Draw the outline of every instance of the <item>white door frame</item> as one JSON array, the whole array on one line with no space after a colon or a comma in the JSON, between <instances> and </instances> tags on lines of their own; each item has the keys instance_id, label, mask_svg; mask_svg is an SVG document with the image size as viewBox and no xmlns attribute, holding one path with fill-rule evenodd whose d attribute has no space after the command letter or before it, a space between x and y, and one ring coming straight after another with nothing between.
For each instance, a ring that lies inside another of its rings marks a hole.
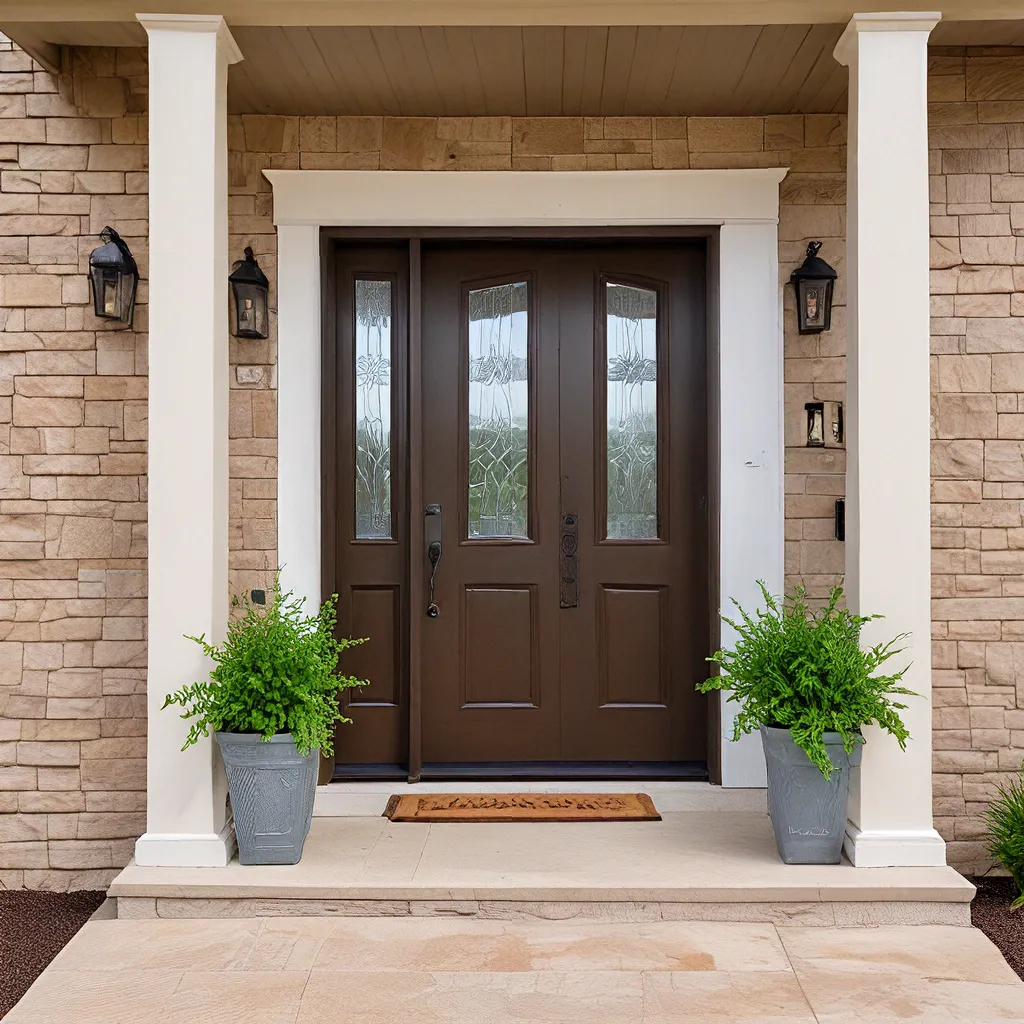
<instances>
[{"instance_id":1,"label":"white door frame","mask_svg":"<svg viewBox=\"0 0 1024 1024\"><path fill-rule=\"evenodd\" d=\"M287 587L315 602L321 598L321 227L489 227L718 226L711 271L717 280L717 307L707 310L718 358L719 593L724 604L734 597L750 609L760 605L756 581L764 580L771 592L781 593L784 582L783 344L778 257L779 185L788 169L558 172L425 172L265 170L274 192L274 221L278 228L278 557ZM757 735L731 743L733 711L722 699L722 785L745 788L765 785L763 757ZM731 640L723 624L723 644Z\"/></svg>"}]
</instances>

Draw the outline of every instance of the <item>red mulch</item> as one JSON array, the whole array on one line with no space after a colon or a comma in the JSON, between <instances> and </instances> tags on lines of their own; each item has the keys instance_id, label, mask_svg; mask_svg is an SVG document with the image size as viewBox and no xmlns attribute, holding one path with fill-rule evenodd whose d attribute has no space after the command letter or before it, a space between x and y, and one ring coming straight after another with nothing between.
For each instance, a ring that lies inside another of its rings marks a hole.
<instances>
[{"instance_id":1,"label":"red mulch","mask_svg":"<svg viewBox=\"0 0 1024 1024\"><path fill-rule=\"evenodd\" d=\"M1024 978L1024 908L1010 912L1010 904L1018 894L1011 879L1007 877L986 877L969 879L977 886L977 894L972 904L972 923L990 938L1019 977Z\"/></svg>"},{"instance_id":2,"label":"red mulch","mask_svg":"<svg viewBox=\"0 0 1024 1024\"><path fill-rule=\"evenodd\" d=\"M101 891L84 891L64 893L18 890L1 890L0 895L0 1018L5 1016L52 960L104 901L106 894Z\"/></svg>"}]
</instances>

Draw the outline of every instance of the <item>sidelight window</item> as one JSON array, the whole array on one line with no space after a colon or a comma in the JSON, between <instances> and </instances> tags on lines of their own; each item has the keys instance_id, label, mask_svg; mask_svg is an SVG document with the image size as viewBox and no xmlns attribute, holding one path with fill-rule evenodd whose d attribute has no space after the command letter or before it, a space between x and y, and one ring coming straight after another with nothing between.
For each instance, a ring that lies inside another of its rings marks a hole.
<instances>
[{"instance_id":1,"label":"sidelight window","mask_svg":"<svg viewBox=\"0 0 1024 1024\"><path fill-rule=\"evenodd\" d=\"M386 539L392 537L391 423L392 309L392 282L387 280L356 280L355 285L354 377L355 387L355 536L359 539Z\"/></svg>"}]
</instances>

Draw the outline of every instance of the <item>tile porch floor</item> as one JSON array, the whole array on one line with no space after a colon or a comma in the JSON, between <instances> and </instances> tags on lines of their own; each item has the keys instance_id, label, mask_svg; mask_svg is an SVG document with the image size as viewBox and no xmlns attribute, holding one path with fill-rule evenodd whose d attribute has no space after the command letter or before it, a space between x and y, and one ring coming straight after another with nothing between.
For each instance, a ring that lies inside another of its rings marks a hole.
<instances>
[{"instance_id":1,"label":"tile porch floor","mask_svg":"<svg viewBox=\"0 0 1024 1024\"><path fill-rule=\"evenodd\" d=\"M3 1024L493 1024L853 1024L879 1024L902 1020L923 1024L1021 1022L1024 1018L1024 987L986 937L975 929L943 926L900 926L832 929L716 922L603 923L399 918L270 918L227 920L100 920L87 924L44 973Z\"/></svg>"}]
</instances>

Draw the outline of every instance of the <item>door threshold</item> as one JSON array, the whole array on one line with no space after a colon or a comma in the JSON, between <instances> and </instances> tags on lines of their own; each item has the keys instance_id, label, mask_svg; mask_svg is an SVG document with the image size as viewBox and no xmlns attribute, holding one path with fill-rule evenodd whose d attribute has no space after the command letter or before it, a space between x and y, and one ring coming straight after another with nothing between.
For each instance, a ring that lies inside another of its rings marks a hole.
<instances>
[{"instance_id":1,"label":"door threshold","mask_svg":"<svg viewBox=\"0 0 1024 1024\"><path fill-rule=\"evenodd\" d=\"M423 763L421 775L422 780L513 781L632 779L643 780L679 780L708 781L708 772L706 762L579 761L575 762L537 762Z\"/></svg>"},{"instance_id":2,"label":"door threshold","mask_svg":"<svg viewBox=\"0 0 1024 1024\"><path fill-rule=\"evenodd\" d=\"M619 761L525 762L428 762L423 764L420 779L424 781L542 781L622 779L653 780L707 781L709 777L706 761L665 762ZM340 764L335 767L332 782L383 781L407 781L408 773L404 766L396 764Z\"/></svg>"}]
</instances>

